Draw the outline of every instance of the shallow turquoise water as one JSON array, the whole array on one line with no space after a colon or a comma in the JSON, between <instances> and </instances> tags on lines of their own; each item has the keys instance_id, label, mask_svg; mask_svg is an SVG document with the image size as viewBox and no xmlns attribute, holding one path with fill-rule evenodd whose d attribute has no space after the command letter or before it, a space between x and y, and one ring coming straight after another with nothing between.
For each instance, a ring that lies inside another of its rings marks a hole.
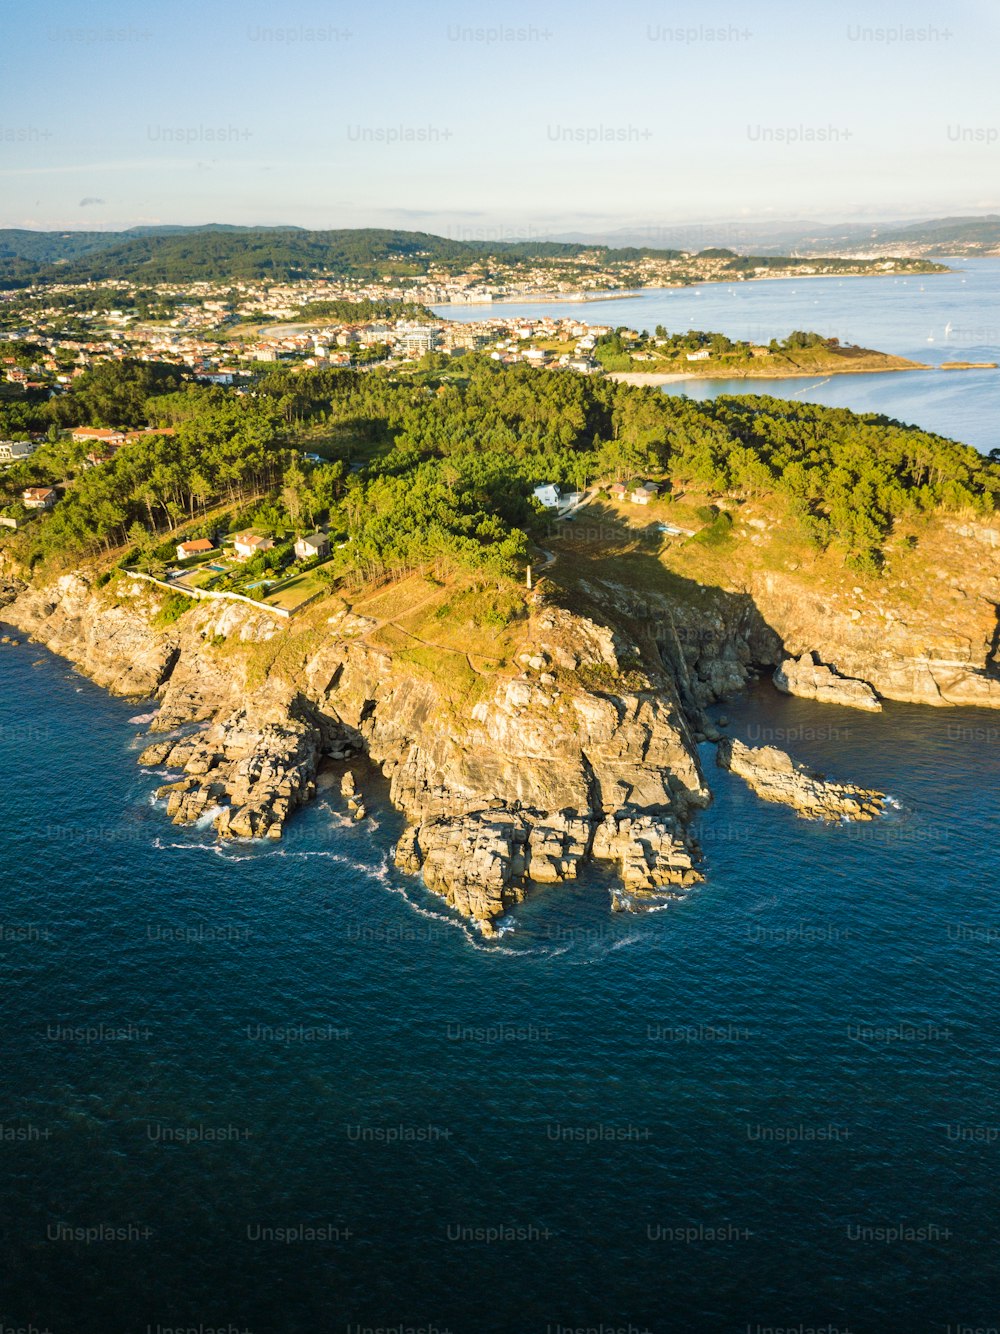
<instances>
[{"instance_id":1,"label":"shallow turquoise water","mask_svg":"<svg viewBox=\"0 0 1000 1334\"><path fill-rule=\"evenodd\" d=\"M733 735L781 744L834 774L884 787L901 805L882 825L824 828L759 802L725 772L709 771L717 799L700 823L709 881L668 911L640 917L612 915L602 878L539 893L515 912L499 948L485 946L386 864L395 818L378 802L380 829L350 827L325 799L298 817L282 847L213 849L206 830L174 830L149 800L159 778L135 767L143 707L112 700L38 647L0 648L0 761L5 795L1 988L4 1000L4 1323L83 1332L193 1326L289 1331L402 1325L466 1331L612 1325L666 1331L828 1324L857 1331L988 1324L997 1307L997 1049L1000 942L995 797L1000 761L997 715L891 706L876 717L779 696L767 685L728 709ZM866 1229L923 1229L898 1242Z\"/></svg>"}]
</instances>

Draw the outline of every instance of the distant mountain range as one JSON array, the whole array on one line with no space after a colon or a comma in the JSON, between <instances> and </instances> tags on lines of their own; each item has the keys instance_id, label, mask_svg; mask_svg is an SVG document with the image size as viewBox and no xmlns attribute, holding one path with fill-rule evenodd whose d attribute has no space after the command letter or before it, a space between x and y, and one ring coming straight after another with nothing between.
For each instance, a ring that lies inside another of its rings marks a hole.
<instances>
[{"instance_id":1,"label":"distant mountain range","mask_svg":"<svg viewBox=\"0 0 1000 1334\"><path fill-rule=\"evenodd\" d=\"M0 288L12 289L46 281L81 282L119 278L152 283L268 279L284 281L324 274L365 278L394 274L405 280L435 265L457 272L492 255L499 259L572 259L583 251L600 247L609 263L653 256L667 259L717 246L755 255L967 255L1000 253L1000 214L873 225L813 225L793 222L696 224L622 229L599 236L578 234L511 242L461 241L421 232L371 228L316 231L293 226L261 228L224 225L138 227L119 232L0 230Z\"/></svg>"}]
</instances>

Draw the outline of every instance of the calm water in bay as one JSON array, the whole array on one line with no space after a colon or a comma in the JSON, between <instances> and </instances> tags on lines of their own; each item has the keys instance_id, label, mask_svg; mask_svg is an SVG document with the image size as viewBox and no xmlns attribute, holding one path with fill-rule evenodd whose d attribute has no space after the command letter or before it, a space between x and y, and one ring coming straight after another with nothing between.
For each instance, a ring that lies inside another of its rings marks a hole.
<instances>
[{"instance_id":1,"label":"calm water in bay","mask_svg":"<svg viewBox=\"0 0 1000 1334\"><path fill-rule=\"evenodd\" d=\"M667 289L607 302L577 303L496 304L492 312L502 315L572 315L583 320L652 331L660 323L673 333L698 328L763 343L801 328L923 362L935 368L950 360L1000 361L1000 258L950 260L954 273L908 277L789 279ZM970 443L985 452L1000 445L1000 371L934 371L849 375L811 380L687 381L667 386L665 390L701 399L727 393L760 392L882 414ZM466 321L485 318L490 307L437 307L451 319Z\"/></svg>"},{"instance_id":2,"label":"calm water in bay","mask_svg":"<svg viewBox=\"0 0 1000 1334\"><path fill-rule=\"evenodd\" d=\"M376 825L350 826L333 788L296 819L280 847L214 846L208 829L174 829L151 799L160 777L136 766L148 706L113 700L36 645L0 646L0 764L4 801L0 961L4 1054L1 1135L2 1324L67 1334L193 1327L297 1334L355 1326L550 1334L558 1327L644 1328L656 1334L799 1326L918 1331L997 1324L1000 968L996 794L1000 770L1000 714L891 705L878 717L779 696L766 682L726 709L732 735L777 744L832 774L884 788L899 805L878 825L823 827L760 802L702 751L716 801L698 821L708 881L670 910L639 917L611 914L606 878L540 891L513 914L498 945L488 947L387 863L399 821L379 798ZM944 311L928 278L913 328L935 327ZM788 302L785 283L739 289L733 300ZM745 332L717 318L670 320L652 320ZM913 352L858 326L857 340ZM870 283L844 283L844 301L860 302ZM785 327L830 324L788 316Z\"/></svg>"}]
</instances>

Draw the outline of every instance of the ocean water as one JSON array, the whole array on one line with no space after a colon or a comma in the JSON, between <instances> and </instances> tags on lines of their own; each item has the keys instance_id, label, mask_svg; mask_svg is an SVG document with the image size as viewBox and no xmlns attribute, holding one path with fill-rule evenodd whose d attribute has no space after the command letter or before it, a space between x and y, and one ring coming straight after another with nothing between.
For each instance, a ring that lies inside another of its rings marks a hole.
<instances>
[{"instance_id":1,"label":"ocean water","mask_svg":"<svg viewBox=\"0 0 1000 1334\"><path fill-rule=\"evenodd\" d=\"M62 1331L143 1331L177 1326L300 1332L356 1326L518 1331L604 1325L666 1332L827 1325L859 1331L989 1324L997 1309L1000 969L996 792L1000 769L1000 720L995 713L889 705L879 717L782 697L764 683L727 710L732 735L781 745L832 774L881 787L899 804L880 824L821 826L759 801L702 750L717 800L698 822L709 880L664 912L612 915L603 877L539 892L513 913L497 946L484 943L386 863L395 817L376 800L378 828L348 824L332 792L297 818L282 846L215 848L206 829L174 829L151 800L160 777L136 767L143 707L112 699L37 646L3 647L0 740L4 792L2 1218L5 1325Z\"/></svg>"},{"instance_id":2,"label":"ocean water","mask_svg":"<svg viewBox=\"0 0 1000 1334\"><path fill-rule=\"evenodd\" d=\"M998 1324L1000 1090L999 713L889 705L877 716L780 696L766 681L724 708L728 732L754 744L774 743L831 774L890 792L892 812L872 825L818 825L761 802L701 749L716 801L697 821L708 880L664 912L613 915L606 874L533 893L488 944L388 861L399 825L374 774L363 780L374 821L349 822L333 780L277 846L215 845L209 828L173 828L153 798L164 777L136 765L153 704L115 701L37 645L0 645L0 790L3 796L0 933L3 1075L0 1109L0 1326L56 1334L162 1334L175 1328L297 1334L340 1329L565 1334L570 1329L747 1334L778 1328L920 1333ZM785 283L738 290L737 296L787 302ZM981 439L996 417L978 406Z\"/></svg>"},{"instance_id":3,"label":"ocean water","mask_svg":"<svg viewBox=\"0 0 1000 1334\"><path fill-rule=\"evenodd\" d=\"M623 325L651 331L661 324L672 332L700 329L722 332L733 338L765 343L800 328L916 360L936 368L944 361L1000 361L1000 258L947 260L953 273L902 277L784 279L666 289L610 301L587 303L498 304L493 307L437 307L438 312L460 321L480 320L489 313L532 316L566 314L597 324ZM1000 394L1000 370L932 371L843 375L825 378L784 380L684 381L665 386L665 391L702 399L724 393L759 392L887 415L974 445L984 452L1000 446L997 405Z\"/></svg>"}]
</instances>

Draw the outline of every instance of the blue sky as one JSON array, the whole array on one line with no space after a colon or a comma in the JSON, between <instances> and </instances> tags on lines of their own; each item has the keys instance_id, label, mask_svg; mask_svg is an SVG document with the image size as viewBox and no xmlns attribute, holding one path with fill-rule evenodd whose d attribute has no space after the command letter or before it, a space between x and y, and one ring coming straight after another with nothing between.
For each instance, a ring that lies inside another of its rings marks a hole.
<instances>
[{"instance_id":1,"label":"blue sky","mask_svg":"<svg viewBox=\"0 0 1000 1334\"><path fill-rule=\"evenodd\" d=\"M864 7L781 3L678 5L576 3L495 5L368 0L363 4L210 0L159 5L59 0L33 9L5 5L0 31L0 227L103 228L155 223L292 223L308 226L404 226L475 238L581 232L702 220L787 218L874 219L1000 210L1000 97L995 69L1000 7L994 0Z\"/></svg>"}]
</instances>

